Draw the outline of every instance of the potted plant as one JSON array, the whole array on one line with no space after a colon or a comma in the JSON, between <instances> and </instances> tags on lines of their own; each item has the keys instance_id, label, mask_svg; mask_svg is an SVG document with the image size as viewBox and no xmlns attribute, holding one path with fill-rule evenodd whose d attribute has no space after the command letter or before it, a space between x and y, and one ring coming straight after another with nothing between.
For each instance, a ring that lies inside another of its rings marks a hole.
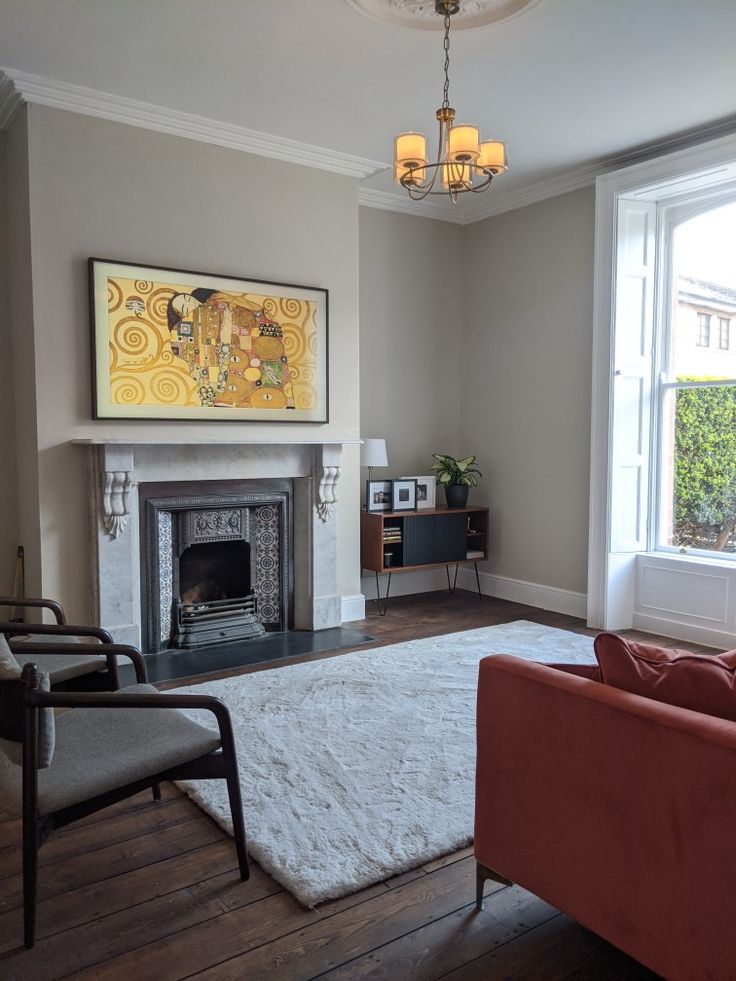
<instances>
[{"instance_id":1,"label":"potted plant","mask_svg":"<svg viewBox=\"0 0 736 981\"><path fill-rule=\"evenodd\" d=\"M445 454L433 453L433 458L436 462L432 465L431 469L436 472L438 484L444 486L447 505L450 508L464 508L467 504L469 487L478 485L478 477L482 477L481 472L474 466L476 459L475 455L460 459Z\"/></svg>"}]
</instances>

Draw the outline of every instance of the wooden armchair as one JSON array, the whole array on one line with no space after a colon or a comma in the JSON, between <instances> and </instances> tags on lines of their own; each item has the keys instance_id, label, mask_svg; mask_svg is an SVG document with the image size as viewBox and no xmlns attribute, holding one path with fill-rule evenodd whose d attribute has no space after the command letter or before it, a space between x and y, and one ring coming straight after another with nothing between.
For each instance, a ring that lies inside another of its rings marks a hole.
<instances>
[{"instance_id":1,"label":"wooden armchair","mask_svg":"<svg viewBox=\"0 0 736 981\"><path fill-rule=\"evenodd\" d=\"M21 667L28 663L35 663L42 672L48 673L52 689L83 676L107 670L108 686L112 691L120 687L117 656L124 656L132 660L138 683L148 681L144 658L137 649L128 647L113 653L112 648L100 649L100 644L114 645L112 634L102 628L67 624L63 609L57 601L40 598L16 598L0 596L0 608L7 607L51 610L55 618L56 624L22 623L0 619L0 633L6 637Z\"/></svg>"},{"instance_id":2,"label":"wooden armchair","mask_svg":"<svg viewBox=\"0 0 736 981\"><path fill-rule=\"evenodd\" d=\"M24 909L24 941L28 949L34 945L38 850L52 831L165 780L222 778L226 779L241 880L248 880L249 872L236 753L228 708L218 698L158 692L152 685L138 684L112 692L49 692L48 681L33 664L26 664L20 677L0 681L0 747L8 758L0 768L0 794L4 808L22 816ZM192 721L178 709L204 709L215 714L219 735ZM53 708L71 709L54 718Z\"/></svg>"}]
</instances>

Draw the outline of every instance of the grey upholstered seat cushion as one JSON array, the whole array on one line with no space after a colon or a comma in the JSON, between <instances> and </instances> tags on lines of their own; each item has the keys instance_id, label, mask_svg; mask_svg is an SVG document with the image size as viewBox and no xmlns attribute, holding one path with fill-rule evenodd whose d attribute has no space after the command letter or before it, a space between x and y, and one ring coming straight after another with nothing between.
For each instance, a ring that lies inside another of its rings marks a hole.
<instances>
[{"instance_id":1,"label":"grey upholstered seat cushion","mask_svg":"<svg viewBox=\"0 0 736 981\"><path fill-rule=\"evenodd\" d=\"M215 751L220 745L219 735L193 722L176 709L133 709L103 708L99 709L71 709L56 719L56 746L52 765L38 774L39 810L43 815L88 799ZM0 795L5 809L20 814L22 769L9 764L0 768ZM141 684L124 688L121 692L159 694L153 686Z\"/></svg>"},{"instance_id":2,"label":"grey upholstered seat cushion","mask_svg":"<svg viewBox=\"0 0 736 981\"><path fill-rule=\"evenodd\" d=\"M59 683L105 668L107 663L105 658L97 655L73 654L48 654L27 652L23 653L19 650L15 650L15 656L21 668L27 663L35 663L42 672L48 673L52 686ZM55 643L62 638L44 637L46 643ZM35 641L30 637L28 642L39 642L43 639L39 635Z\"/></svg>"},{"instance_id":3,"label":"grey upholstered seat cushion","mask_svg":"<svg viewBox=\"0 0 736 981\"><path fill-rule=\"evenodd\" d=\"M17 642L43 644L45 643L62 644L76 644L81 643L80 637L74 635L56 634L37 634L32 633L28 634L23 634L15 635L12 639Z\"/></svg>"},{"instance_id":4,"label":"grey upholstered seat cushion","mask_svg":"<svg viewBox=\"0 0 736 981\"><path fill-rule=\"evenodd\" d=\"M21 648L15 651L16 659L22 668L26 663L36 663L40 670L49 674L51 684L53 685L106 668L106 658L97 655L81 654L45 655L41 653L22 652ZM72 645L80 643L80 638L76 636L45 634L26 634L12 637L14 643L41 645L46 644L57 644Z\"/></svg>"}]
</instances>

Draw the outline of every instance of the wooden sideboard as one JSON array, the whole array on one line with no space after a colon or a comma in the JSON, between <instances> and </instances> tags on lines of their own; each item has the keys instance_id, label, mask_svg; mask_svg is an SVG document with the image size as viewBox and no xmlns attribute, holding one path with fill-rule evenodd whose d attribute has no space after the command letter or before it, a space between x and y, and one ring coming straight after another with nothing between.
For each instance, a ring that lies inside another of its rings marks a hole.
<instances>
[{"instance_id":1,"label":"wooden sideboard","mask_svg":"<svg viewBox=\"0 0 736 981\"><path fill-rule=\"evenodd\" d=\"M397 572L446 567L449 591L454 592L459 564L473 562L479 594L480 590L477 562L488 558L489 532L488 508L468 506L462 509L439 508L397 512L361 512L361 567L375 574L380 616L385 614L392 574ZM379 577L382 573L389 575L385 597L380 596ZM455 565L454 582L450 583L449 564Z\"/></svg>"}]
</instances>

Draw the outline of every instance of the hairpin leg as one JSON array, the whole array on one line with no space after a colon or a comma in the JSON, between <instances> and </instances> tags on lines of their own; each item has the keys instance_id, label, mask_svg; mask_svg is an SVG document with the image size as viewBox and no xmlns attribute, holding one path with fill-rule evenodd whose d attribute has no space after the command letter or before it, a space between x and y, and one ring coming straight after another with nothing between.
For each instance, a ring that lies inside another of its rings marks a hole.
<instances>
[{"instance_id":1,"label":"hairpin leg","mask_svg":"<svg viewBox=\"0 0 736 981\"><path fill-rule=\"evenodd\" d=\"M456 563L455 566L454 577L451 585L449 569L449 565L446 563L446 573L449 593L454 594L456 587L458 575L459 563Z\"/></svg>"},{"instance_id":2,"label":"hairpin leg","mask_svg":"<svg viewBox=\"0 0 736 981\"><path fill-rule=\"evenodd\" d=\"M387 609L387 602L389 597L392 573L389 570L388 576L386 592L382 600L380 593L380 586L379 573L375 572L376 582L377 602L378 606L379 616L385 616Z\"/></svg>"},{"instance_id":3,"label":"hairpin leg","mask_svg":"<svg viewBox=\"0 0 736 981\"><path fill-rule=\"evenodd\" d=\"M479 573L478 566L477 562L473 562L474 566L478 595L479 599L482 599L482 595L479 577Z\"/></svg>"}]
</instances>

